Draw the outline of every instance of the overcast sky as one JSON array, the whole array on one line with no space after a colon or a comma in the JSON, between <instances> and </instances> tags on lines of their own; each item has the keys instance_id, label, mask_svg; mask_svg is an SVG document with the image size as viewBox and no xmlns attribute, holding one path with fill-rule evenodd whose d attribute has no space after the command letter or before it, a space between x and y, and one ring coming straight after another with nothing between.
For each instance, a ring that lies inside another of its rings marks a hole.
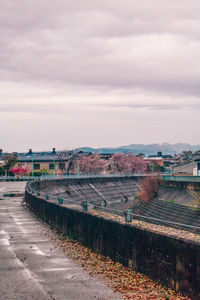
<instances>
[{"instance_id":1,"label":"overcast sky","mask_svg":"<svg viewBox=\"0 0 200 300\"><path fill-rule=\"evenodd\" d=\"M117 146L138 143L187 142L200 145L200 0L194 0L90 0L58 0L54 1L44 0L0 0L0 148L10 151L18 151L30 148L37 150L51 149L54 145L57 149L69 149L81 146Z\"/></svg>"}]
</instances>

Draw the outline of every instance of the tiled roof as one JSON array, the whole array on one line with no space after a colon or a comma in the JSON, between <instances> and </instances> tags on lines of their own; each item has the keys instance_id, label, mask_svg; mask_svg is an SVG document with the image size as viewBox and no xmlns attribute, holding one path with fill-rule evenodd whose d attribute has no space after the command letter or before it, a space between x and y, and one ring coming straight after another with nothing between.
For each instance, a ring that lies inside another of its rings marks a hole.
<instances>
[{"instance_id":1,"label":"tiled roof","mask_svg":"<svg viewBox=\"0 0 200 300\"><path fill-rule=\"evenodd\" d=\"M161 157L145 157L144 160L163 160L163 158Z\"/></svg>"},{"instance_id":2,"label":"tiled roof","mask_svg":"<svg viewBox=\"0 0 200 300\"><path fill-rule=\"evenodd\" d=\"M56 161L67 161L73 156L67 156L61 159L56 155L42 155L34 154L32 155L19 155L18 158L18 162L32 162L33 159L33 161L42 162L49 162L49 161L51 162L55 160Z\"/></svg>"}]
</instances>

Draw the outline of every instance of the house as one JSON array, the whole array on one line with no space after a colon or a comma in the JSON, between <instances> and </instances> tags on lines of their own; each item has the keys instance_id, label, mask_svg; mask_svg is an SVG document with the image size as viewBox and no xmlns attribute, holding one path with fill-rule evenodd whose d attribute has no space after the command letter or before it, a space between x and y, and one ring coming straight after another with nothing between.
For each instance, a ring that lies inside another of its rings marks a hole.
<instances>
[{"instance_id":1,"label":"house","mask_svg":"<svg viewBox=\"0 0 200 300\"><path fill-rule=\"evenodd\" d=\"M182 162L178 164L174 167L174 172L175 174L179 173L179 174L183 173L181 174L193 175L195 174L195 168L196 168L198 164L198 160L200 159L200 155L198 154L193 154L191 159L187 161L183 162ZM198 169L196 169L196 171L197 173L197 170Z\"/></svg>"},{"instance_id":2,"label":"house","mask_svg":"<svg viewBox=\"0 0 200 300\"><path fill-rule=\"evenodd\" d=\"M148 157L146 158L146 157L142 159L147 163L148 167L149 170L154 171L163 171L164 165L164 161L162 157Z\"/></svg>"},{"instance_id":3,"label":"house","mask_svg":"<svg viewBox=\"0 0 200 300\"><path fill-rule=\"evenodd\" d=\"M66 152L62 151L56 152L55 147L54 149L53 147L52 152L32 152L32 149L29 149L28 153L18 153L18 160L14 168L26 168L29 174L33 172L37 172L42 170L46 170L47 171L51 174L60 174L66 171L67 170L70 159L73 157L73 153Z\"/></svg>"},{"instance_id":4,"label":"house","mask_svg":"<svg viewBox=\"0 0 200 300\"><path fill-rule=\"evenodd\" d=\"M163 156L162 152L158 152L157 155L149 155L149 157L148 158L144 158L144 162L145 160L151 170L154 171L172 172L175 162L173 156L169 154L164 154Z\"/></svg>"},{"instance_id":5,"label":"house","mask_svg":"<svg viewBox=\"0 0 200 300\"><path fill-rule=\"evenodd\" d=\"M200 158L196 159L193 161L195 162L197 166L196 167L193 171L193 175L196 176L200 176Z\"/></svg>"}]
</instances>

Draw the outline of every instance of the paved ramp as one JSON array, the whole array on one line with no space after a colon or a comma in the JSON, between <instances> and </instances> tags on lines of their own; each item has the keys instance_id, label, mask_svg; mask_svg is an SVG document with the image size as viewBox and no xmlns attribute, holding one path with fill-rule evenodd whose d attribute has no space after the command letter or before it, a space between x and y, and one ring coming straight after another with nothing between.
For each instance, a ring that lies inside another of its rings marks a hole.
<instances>
[{"instance_id":1,"label":"paved ramp","mask_svg":"<svg viewBox=\"0 0 200 300\"><path fill-rule=\"evenodd\" d=\"M41 300L52 299L63 300L74 300L78 299L85 300L99 299L103 300L112 299L118 300L122 299L120 295L114 293L102 282L98 279L91 276L73 261L67 258L62 252L55 248L55 246L48 238L45 234L47 227L43 224L25 207L21 203L23 198L16 197L8 198L2 197L4 192L13 191L20 191L24 189L24 184L18 185L12 184L9 188L9 183L1 183L0 188L0 283L0 300L16 299L23 300L36 299Z\"/></svg>"}]
</instances>

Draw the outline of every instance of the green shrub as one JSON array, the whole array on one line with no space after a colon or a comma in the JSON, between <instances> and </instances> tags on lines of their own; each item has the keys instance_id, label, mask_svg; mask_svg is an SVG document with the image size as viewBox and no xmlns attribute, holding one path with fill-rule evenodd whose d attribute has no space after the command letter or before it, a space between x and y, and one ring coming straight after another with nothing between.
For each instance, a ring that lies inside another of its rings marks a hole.
<instances>
[{"instance_id":1,"label":"green shrub","mask_svg":"<svg viewBox=\"0 0 200 300\"><path fill-rule=\"evenodd\" d=\"M50 175L49 171L47 170L49 169L43 168L37 171L34 171L33 174L33 176L39 176L46 175ZM32 172L31 173L30 171L29 176L32 176Z\"/></svg>"},{"instance_id":2,"label":"green shrub","mask_svg":"<svg viewBox=\"0 0 200 300\"><path fill-rule=\"evenodd\" d=\"M5 170L3 166L0 166L0 176L5 176Z\"/></svg>"}]
</instances>

